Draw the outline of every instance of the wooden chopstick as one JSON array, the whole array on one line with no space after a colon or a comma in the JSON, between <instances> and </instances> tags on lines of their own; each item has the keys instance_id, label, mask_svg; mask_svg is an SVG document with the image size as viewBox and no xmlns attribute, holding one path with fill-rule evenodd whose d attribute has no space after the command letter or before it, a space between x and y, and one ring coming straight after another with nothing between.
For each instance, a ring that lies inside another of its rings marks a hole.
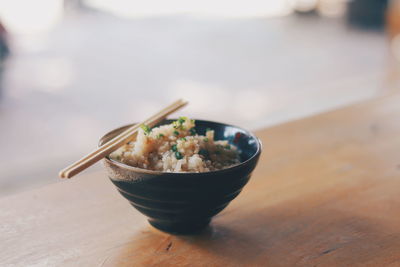
<instances>
[{"instance_id":1,"label":"wooden chopstick","mask_svg":"<svg viewBox=\"0 0 400 267\"><path fill-rule=\"evenodd\" d=\"M60 171L59 176L62 178L70 178L84 170L100 160L123 145L131 141L135 136L135 135L142 124L153 127L160 122L166 118L167 116L185 106L187 102L181 99L179 99L170 105L166 107L149 118L141 123L132 126L100 147L74 163L64 169Z\"/></svg>"}]
</instances>

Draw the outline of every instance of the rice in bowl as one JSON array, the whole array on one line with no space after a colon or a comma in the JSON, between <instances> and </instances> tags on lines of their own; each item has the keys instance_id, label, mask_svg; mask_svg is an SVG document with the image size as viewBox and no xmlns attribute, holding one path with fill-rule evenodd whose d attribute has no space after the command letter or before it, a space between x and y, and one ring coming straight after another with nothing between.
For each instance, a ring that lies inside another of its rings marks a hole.
<instances>
[{"instance_id":1,"label":"rice in bowl","mask_svg":"<svg viewBox=\"0 0 400 267\"><path fill-rule=\"evenodd\" d=\"M186 117L182 117L168 125L163 125L151 129L144 125L139 129L136 140L125 145L111 154L110 158L128 165L149 170L169 172L206 172L224 169L240 163L239 152L236 146L229 144L227 140L214 140L214 130L207 129L205 135L200 135L195 132L195 121L191 120Z\"/></svg>"}]
</instances>

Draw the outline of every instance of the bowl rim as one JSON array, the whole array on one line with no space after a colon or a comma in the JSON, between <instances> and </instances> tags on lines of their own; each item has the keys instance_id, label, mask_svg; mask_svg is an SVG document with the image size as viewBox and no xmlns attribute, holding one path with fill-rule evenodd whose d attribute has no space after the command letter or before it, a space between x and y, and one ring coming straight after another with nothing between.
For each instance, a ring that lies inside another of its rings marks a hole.
<instances>
[{"instance_id":1,"label":"bowl rim","mask_svg":"<svg viewBox=\"0 0 400 267\"><path fill-rule=\"evenodd\" d=\"M260 155L262 150L262 143L260 139L256 135L249 131L235 125L229 124L213 121L197 119L193 119L196 121L200 121L205 123L209 123L218 124L222 125L236 128L246 133L246 135L250 136L256 141L257 145L257 149L255 153L251 157L244 161L230 167L224 169L204 172L175 172L157 171L145 169L128 165L110 158L109 159L109 154L103 159L111 165L115 165L120 168L128 170L145 174L160 175L191 175L196 176L208 174L217 174L227 172L238 169L247 164ZM131 123L133 124L128 124L114 129L108 132L101 137L98 142L98 146L99 148L104 137L114 132L133 125L138 123ZM177 119L167 119L164 121L172 121Z\"/></svg>"}]
</instances>

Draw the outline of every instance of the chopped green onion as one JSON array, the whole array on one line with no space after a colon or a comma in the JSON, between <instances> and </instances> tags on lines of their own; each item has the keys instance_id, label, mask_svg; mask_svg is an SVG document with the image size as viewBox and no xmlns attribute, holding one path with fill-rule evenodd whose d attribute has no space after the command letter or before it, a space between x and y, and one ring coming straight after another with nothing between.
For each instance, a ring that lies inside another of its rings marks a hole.
<instances>
[{"instance_id":1,"label":"chopped green onion","mask_svg":"<svg viewBox=\"0 0 400 267\"><path fill-rule=\"evenodd\" d=\"M187 117L181 117L178 119L178 123L181 124L183 124L185 122L186 118Z\"/></svg>"},{"instance_id":2,"label":"chopped green onion","mask_svg":"<svg viewBox=\"0 0 400 267\"><path fill-rule=\"evenodd\" d=\"M204 142L208 142L209 140L206 136L203 140Z\"/></svg>"},{"instance_id":3,"label":"chopped green onion","mask_svg":"<svg viewBox=\"0 0 400 267\"><path fill-rule=\"evenodd\" d=\"M165 136L163 135L165 134L158 134L157 137L158 139Z\"/></svg>"},{"instance_id":4,"label":"chopped green onion","mask_svg":"<svg viewBox=\"0 0 400 267\"><path fill-rule=\"evenodd\" d=\"M177 152L177 145L175 144L176 145L172 145L171 149L173 150L171 151Z\"/></svg>"},{"instance_id":5,"label":"chopped green onion","mask_svg":"<svg viewBox=\"0 0 400 267\"><path fill-rule=\"evenodd\" d=\"M140 127L143 129L144 133L148 135L151 131L150 127L144 124L143 123Z\"/></svg>"},{"instance_id":6,"label":"chopped green onion","mask_svg":"<svg viewBox=\"0 0 400 267\"><path fill-rule=\"evenodd\" d=\"M181 138L180 139L180 140L185 141L186 141L188 140L184 137L183 137Z\"/></svg>"},{"instance_id":7,"label":"chopped green onion","mask_svg":"<svg viewBox=\"0 0 400 267\"><path fill-rule=\"evenodd\" d=\"M231 149L231 147L228 143L226 146L223 147L226 149Z\"/></svg>"},{"instance_id":8,"label":"chopped green onion","mask_svg":"<svg viewBox=\"0 0 400 267\"><path fill-rule=\"evenodd\" d=\"M183 158L182 154L180 152L176 151L175 153L175 157L179 160Z\"/></svg>"},{"instance_id":9,"label":"chopped green onion","mask_svg":"<svg viewBox=\"0 0 400 267\"><path fill-rule=\"evenodd\" d=\"M178 129L180 126L178 122L179 121L174 121L172 122L173 128Z\"/></svg>"},{"instance_id":10,"label":"chopped green onion","mask_svg":"<svg viewBox=\"0 0 400 267\"><path fill-rule=\"evenodd\" d=\"M174 135L178 136L179 134L179 132L177 131L172 132L174 133Z\"/></svg>"},{"instance_id":11,"label":"chopped green onion","mask_svg":"<svg viewBox=\"0 0 400 267\"><path fill-rule=\"evenodd\" d=\"M189 118L185 117L181 117L177 120L172 122L173 128L178 129L180 129L185 130L185 126L182 124Z\"/></svg>"}]
</instances>

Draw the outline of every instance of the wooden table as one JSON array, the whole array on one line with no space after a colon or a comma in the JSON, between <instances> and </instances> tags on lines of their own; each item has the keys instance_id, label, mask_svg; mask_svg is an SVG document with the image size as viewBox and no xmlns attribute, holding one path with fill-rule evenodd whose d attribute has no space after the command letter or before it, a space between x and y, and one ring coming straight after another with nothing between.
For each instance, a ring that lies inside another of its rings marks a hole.
<instances>
[{"instance_id":1,"label":"wooden table","mask_svg":"<svg viewBox=\"0 0 400 267\"><path fill-rule=\"evenodd\" d=\"M71 266L237 266L241 265L270 266L400 266L400 94L392 94L384 97L313 117L288 123L257 132L264 144L264 150L259 164L250 182L236 200L214 219L210 227L198 236L175 236L159 232L148 225L145 218L130 206L117 192L103 172L92 173L36 190L0 199L0 265Z\"/></svg>"}]
</instances>

